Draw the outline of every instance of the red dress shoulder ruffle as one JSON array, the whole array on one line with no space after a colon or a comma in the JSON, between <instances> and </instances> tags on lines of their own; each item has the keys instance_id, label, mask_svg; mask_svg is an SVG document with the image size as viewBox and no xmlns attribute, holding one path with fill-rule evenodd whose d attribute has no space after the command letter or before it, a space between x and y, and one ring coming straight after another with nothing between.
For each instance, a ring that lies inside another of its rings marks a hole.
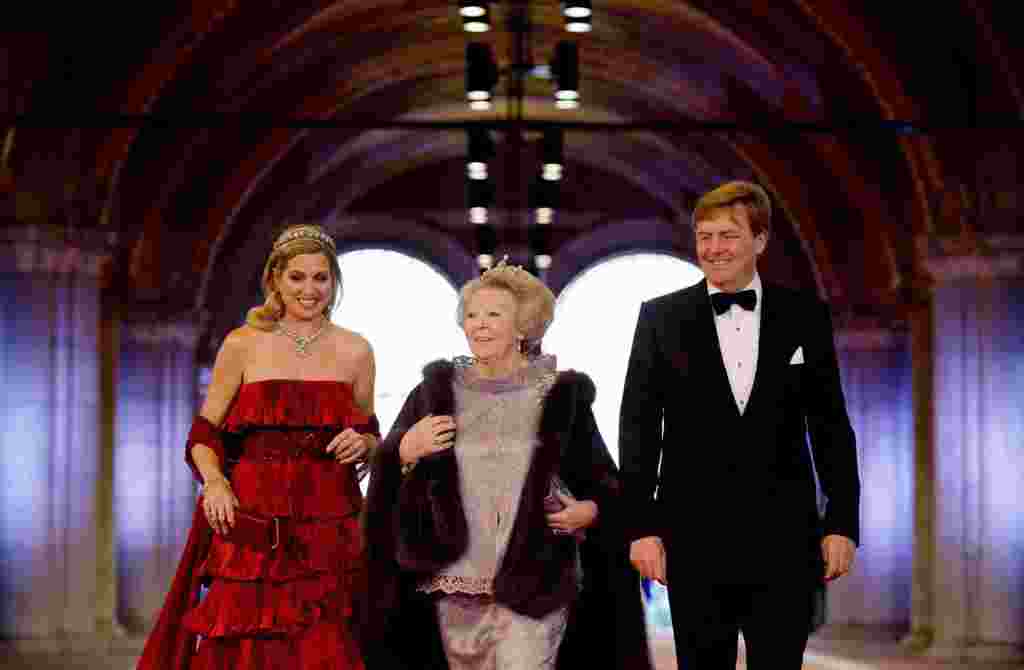
<instances>
[{"instance_id":1,"label":"red dress shoulder ruffle","mask_svg":"<svg viewBox=\"0 0 1024 670\"><path fill-rule=\"evenodd\" d=\"M185 614L181 625L200 639L188 670L267 670L285 667L303 669L335 668L362 670L362 661L349 627L353 592L365 583L364 550L357 516L363 502L354 465L338 463L324 448L344 428L366 426L371 419L356 406L351 386L343 382L280 380L247 383L241 386L222 428L237 437L236 456L229 477L239 504L238 513L251 520L247 528L270 529L270 534L235 529L225 537L214 533L197 571L209 586L202 600Z\"/></svg>"},{"instance_id":2,"label":"red dress shoulder ruffle","mask_svg":"<svg viewBox=\"0 0 1024 670\"><path fill-rule=\"evenodd\" d=\"M348 383L330 380L320 381L270 379L242 384L223 424L224 430L233 433L243 433L250 429L263 428L311 428L325 430L367 425L371 418L355 404L352 386Z\"/></svg>"}]
</instances>

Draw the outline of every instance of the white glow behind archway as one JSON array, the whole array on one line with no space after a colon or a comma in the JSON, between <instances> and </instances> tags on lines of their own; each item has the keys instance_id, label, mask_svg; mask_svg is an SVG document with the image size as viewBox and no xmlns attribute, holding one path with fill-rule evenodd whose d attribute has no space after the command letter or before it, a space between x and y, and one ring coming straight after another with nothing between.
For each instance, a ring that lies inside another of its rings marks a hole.
<instances>
[{"instance_id":1,"label":"white glow behind archway","mask_svg":"<svg viewBox=\"0 0 1024 670\"><path fill-rule=\"evenodd\" d=\"M618 421L626 370L640 306L643 301L695 284L703 278L703 272L691 263L665 253L635 252L600 261L574 278L559 295L554 321L543 343L544 350L557 356L559 369L573 368L587 373L598 387L593 409L599 429L614 459L618 462ZM671 620L666 589L655 583L645 583L645 617L654 643L671 639ZM664 657L664 650L654 652Z\"/></svg>"},{"instance_id":2,"label":"white glow behind archway","mask_svg":"<svg viewBox=\"0 0 1024 670\"><path fill-rule=\"evenodd\" d=\"M331 319L334 323L358 332L368 339L374 350L376 363L375 408L384 435L389 430L408 394L420 380L423 366L430 361L467 353L465 338L456 323L457 292L448 279L427 263L406 254L386 249L364 249L339 254L343 282L343 296Z\"/></svg>"},{"instance_id":3,"label":"white glow behind archway","mask_svg":"<svg viewBox=\"0 0 1024 670\"><path fill-rule=\"evenodd\" d=\"M692 285L703 278L703 272L691 263L665 253L635 252L610 258L593 265L574 278L559 295L554 321L543 343L544 350L557 356L559 369L573 368L587 373L598 386L594 409L599 429L614 458L618 461L618 421L625 374L640 306L642 301Z\"/></svg>"}]
</instances>

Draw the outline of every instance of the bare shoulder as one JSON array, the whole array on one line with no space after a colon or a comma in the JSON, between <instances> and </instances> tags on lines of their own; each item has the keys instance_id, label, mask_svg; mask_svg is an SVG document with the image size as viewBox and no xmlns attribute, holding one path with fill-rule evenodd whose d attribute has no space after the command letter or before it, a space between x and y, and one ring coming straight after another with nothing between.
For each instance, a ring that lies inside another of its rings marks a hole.
<instances>
[{"instance_id":1,"label":"bare shoulder","mask_svg":"<svg viewBox=\"0 0 1024 670\"><path fill-rule=\"evenodd\" d=\"M267 333L248 325L243 325L228 332L223 341L221 347L223 351L239 354L243 353L261 339L266 337Z\"/></svg>"},{"instance_id":2,"label":"bare shoulder","mask_svg":"<svg viewBox=\"0 0 1024 670\"><path fill-rule=\"evenodd\" d=\"M332 323L331 328L337 351L346 358L356 360L361 360L372 356L373 352L372 347L367 339L362 334Z\"/></svg>"}]
</instances>

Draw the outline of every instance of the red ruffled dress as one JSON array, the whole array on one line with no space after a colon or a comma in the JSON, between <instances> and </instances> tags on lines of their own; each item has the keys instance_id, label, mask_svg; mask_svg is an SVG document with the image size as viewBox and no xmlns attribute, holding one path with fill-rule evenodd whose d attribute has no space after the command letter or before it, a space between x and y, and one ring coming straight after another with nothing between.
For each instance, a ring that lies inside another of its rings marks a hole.
<instances>
[{"instance_id":1,"label":"red ruffled dress","mask_svg":"<svg viewBox=\"0 0 1024 670\"><path fill-rule=\"evenodd\" d=\"M354 465L338 463L324 448L340 432L350 426L361 432L376 432L371 419L356 407L350 384L331 381L268 380L243 384L222 427L223 435L235 437L237 460L230 469L231 486L241 505L236 511L236 524L227 537L212 532L198 507L192 533L171 592L175 593L200 583L209 586L201 599L190 597L174 630L190 647L167 666L192 670L363 669L362 659L348 623L353 607L353 593L365 583L364 553L358 515L363 501ZM154 648L148 657L164 656ZM202 526L206 535L197 536L197 526ZM170 595L164 609L172 608ZM193 560L189 570L183 563Z\"/></svg>"}]
</instances>

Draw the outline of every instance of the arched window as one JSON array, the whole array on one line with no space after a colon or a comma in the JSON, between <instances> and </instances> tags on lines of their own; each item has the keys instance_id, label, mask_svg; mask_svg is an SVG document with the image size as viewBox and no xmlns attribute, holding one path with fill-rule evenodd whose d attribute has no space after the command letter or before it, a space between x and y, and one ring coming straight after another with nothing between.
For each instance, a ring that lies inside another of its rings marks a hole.
<instances>
[{"instance_id":1,"label":"arched window","mask_svg":"<svg viewBox=\"0 0 1024 670\"><path fill-rule=\"evenodd\" d=\"M626 369L640 305L645 300L692 285L703 278L703 272L691 263L665 253L635 252L609 258L592 265L574 278L561 292L557 302L554 321L543 343L544 350L557 356L559 368L573 368L587 373L598 386L594 409L599 429L614 458L618 460L618 418Z\"/></svg>"},{"instance_id":2,"label":"arched window","mask_svg":"<svg viewBox=\"0 0 1024 670\"><path fill-rule=\"evenodd\" d=\"M374 350L376 364L375 409L384 435L389 430L408 393L420 380L423 366L432 360L467 353L466 342L456 322L457 292L450 281L431 265L404 253L385 249L362 249L339 254L343 283L342 299L331 318L334 323L358 332L368 339Z\"/></svg>"},{"instance_id":3,"label":"arched window","mask_svg":"<svg viewBox=\"0 0 1024 670\"><path fill-rule=\"evenodd\" d=\"M566 286L558 297L554 321L542 344L544 350L557 356L559 369L573 368L589 374L597 388L594 410L599 429L614 459L618 462L618 422L625 375L640 306L643 301L692 285L703 278L703 272L691 263L664 253L636 252L609 258L591 266L578 275ZM671 637L671 622L666 589L644 580L644 601L648 625L654 635L652 642L656 656L665 656L665 640Z\"/></svg>"}]
</instances>

